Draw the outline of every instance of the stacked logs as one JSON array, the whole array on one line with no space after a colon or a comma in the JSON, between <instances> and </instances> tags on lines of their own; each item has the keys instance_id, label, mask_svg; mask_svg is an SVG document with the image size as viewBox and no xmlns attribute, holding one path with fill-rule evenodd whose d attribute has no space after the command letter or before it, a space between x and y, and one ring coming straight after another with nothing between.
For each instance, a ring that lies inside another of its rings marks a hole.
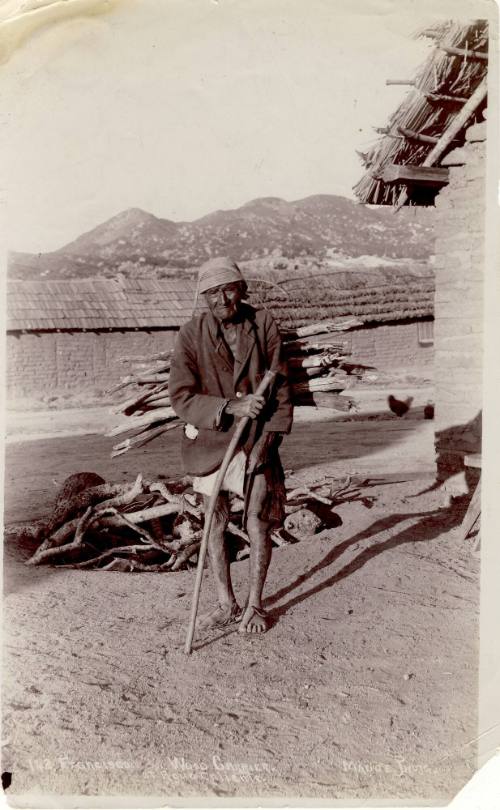
<instances>
[{"instance_id":1,"label":"stacked logs","mask_svg":"<svg viewBox=\"0 0 500 810\"><path fill-rule=\"evenodd\" d=\"M283 333L284 350L288 363L293 402L295 406L313 406L341 411L356 410L356 403L352 398L340 395L342 391L349 389L372 369L349 360L346 340L339 333L362 323L357 319L351 318L333 322L321 322ZM160 435L181 425L171 406L168 390L171 356L170 352L154 356L148 364L136 363L132 373L124 377L119 384L106 393L111 394L130 386L134 387L135 393L113 408L113 412L127 417L111 429L106 435L113 437L127 435L113 446L112 457L122 454L134 447L140 447Z\"/></svg>"},{"instance_id":2,"label":"stacked logs","mask_svg":"<svg viewBox=\"0 0 500 810\"><path fill-rule=\"evenodd\" d=\"M284 349L288 364L293 401L295 406L313 405L319 407L343 411L356 410L356 402L350 397L340 396L341 392L350 389L369 371L374 370L355 362L349 361L347 343L338 333L362 324L356 317L337 321L324 321L283 333Z\"/></svg>"},{"instance_id":3,"label":"stacked logs","mask_svg":"<svg viewBox=\"0 0 500 810\"><path fill-rule=\"evenodd\" d=\"M94 473L78 473L68 479L57 500L55 509L50 517L32 529L31 537L38 546L26 565L55 565L65 568L155 572L174 571L195 565L201 541L203 525L203 502L201 496L193 492L189 477L168 481L146 482L140 474L133 484L109 484ZM308 487L294 487L287 481L286 517L282 526L272 533L273 544L281 548L329 526L329 517L335 504L356 497L349 477L341 482L325 479ZM228 531L232 539L232 559L239 560L249 555L249 539L242 525L244 503L241 498L233 495L230 505L231 512Z\"/></svg>"},{"instance_id":4,"label":"stacked logs","mask_svg":"<svg viewBox=\"0 0 500 810\"><path fill-rule=\"evenodd\" d=\"M133 447L140 447L160 435L172 429L179 427L181 423L171 407L168 386L171 358L171 352L166 352L152 357L149 363L136 363L133 367L133 372L123 378L119 384L106 393L113 394L129 386L135 387L135 394L113 408L113 413L122 414L128 418L118 423L106 435L113 437L127 433L126 437L113 446L111 457L121 455Z\"/></svg>"}]
</instances>

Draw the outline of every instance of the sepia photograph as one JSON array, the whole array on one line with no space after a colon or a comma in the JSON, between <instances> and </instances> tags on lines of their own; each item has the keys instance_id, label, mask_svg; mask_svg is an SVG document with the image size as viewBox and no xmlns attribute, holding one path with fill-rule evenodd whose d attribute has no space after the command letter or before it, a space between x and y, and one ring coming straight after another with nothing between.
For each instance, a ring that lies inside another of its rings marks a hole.
<instances>
[{"instance_id":1,"label":"sepia photograph","mask_svg":"<svg viewBox=\"0 0 500 810\"><path fill-rule=\"evenodd\" d=\"M5 800L12 807L319 804L448 805L499 746L498 674L493 647L498 546L491 425L497 408L485 400L485 385L500 381L492 336L498 280L498 7L489 0L141 0L9 0L0 3L0 64L3 234L4 390L2 697L2 784Z\"/></svg>"}]
</instances>

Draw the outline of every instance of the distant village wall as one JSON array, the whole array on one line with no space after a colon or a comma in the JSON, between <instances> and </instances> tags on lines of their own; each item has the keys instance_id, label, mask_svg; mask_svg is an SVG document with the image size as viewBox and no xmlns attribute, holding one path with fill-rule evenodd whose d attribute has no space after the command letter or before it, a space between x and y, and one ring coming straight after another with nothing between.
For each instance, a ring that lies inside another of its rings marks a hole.
<instances>
[{"instance_id":1,"label":"distant village wall","mask_svg":"<svg viewBox=\"0 0 500 810\"><path fill-rule=\"evenodd\" d=\"M426 373L432 378L433 359L434 355L432 336L432 318L427 321L416 321L388 324L378 324L368 328L357 329L349 332L350 347L353 357L363 362L370 361L376 368L388 373L398 370L414 370L420 373ZM423 323L429 324L427 330L422 327Z\"/></svg>"},{"instance_id":2,"label":"distant village wall","mask_svg":"<svg viewBox=\"0 0 500 810\"><path fill-rule=\"evenodd\" d=\"M480 451L481 436L483 301L483 283L485 220L485 148L486 126L484 122L470 127L466 134L466 143L463 148L454 150L442 161L442 165L449 166L449 183L437 197L435 260L436 283L435 304L435 357L436 379L435 408L438 473L443 477L463 467L463 453Z\"/></svg>"},{"instance_id":3,"label":"distant village wall","mask_svg":"<svg viewBox=\"0 0 500 810\"><path fill-rule=\"evenodd\" d=\"M131 361L121 361L123 357L140 360L160 352L167 351L174 346L176 329L150 331L82 332L10 333L7 338L7 395L10 400L24 399L47 400L52 396L73 398L98 396L118 382L129 370Z\"/></svg>"},{"instance_id":4,"label":"distant village wall","mask_svg":"<svg viewBox=\"0 0 500 810\"><path fill-rule=\"evenodd\" d=\"M121 357L143 360L159 352L167 351L173 347L177 328L150 331L52 332L11 332L7 338L7 394L10 401L23 400L46 401L51 398L88 399L97 398L130 371L131 359L123 362ZM430 377L432 373L433 345L422 341L422 322L383 324L344 333L353 356L361 362L370 364L387 372L413 369Z\"/></svg>"}]
</instances>

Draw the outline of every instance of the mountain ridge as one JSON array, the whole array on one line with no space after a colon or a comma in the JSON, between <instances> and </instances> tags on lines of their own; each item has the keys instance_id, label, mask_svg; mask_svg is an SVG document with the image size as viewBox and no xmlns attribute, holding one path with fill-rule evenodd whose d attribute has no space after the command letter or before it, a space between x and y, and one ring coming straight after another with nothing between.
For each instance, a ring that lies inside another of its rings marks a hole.
<instances>
[{"instance_id":1,"label":"mountain ridge","mask_svg":"<svg viewBox=\"0 0 500 810\"><path fill-rule=\"evenodd\" d=\"M237 208L215 210L191 222L163 219L137 207L122 211L53 252L42 254L12 253L9 265L9 276L20 278L47 278L84 277L132 270L132 265L184 269L192 269L214 255L230 255L237 261L246 261L276 256L290 259L309 256L322 260L332 256L349 258L365 256L385 257L390 260L401 259L426 260L430 255L433 235L429 211L406 209L395 214L393 209L374 209L337 195L317 194L290 202L278 197L255 198Z\"/></svg>"}]
</instances>

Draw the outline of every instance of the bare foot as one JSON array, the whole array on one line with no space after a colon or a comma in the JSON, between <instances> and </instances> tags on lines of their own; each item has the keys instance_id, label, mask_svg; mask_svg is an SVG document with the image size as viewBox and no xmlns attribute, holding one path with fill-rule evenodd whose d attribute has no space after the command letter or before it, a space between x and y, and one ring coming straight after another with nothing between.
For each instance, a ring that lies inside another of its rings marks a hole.
<instances>
[{"instance_id":1,"label":"bare foot","mask_svg":"<svg viewBox=\"0 0 500 810\"><path fill-rule=\"evenodd\" d=\"M200 629L204 629L216 627L223 627L237 621L241 618L241 609L237 603L234 602L226 605L219 605L214 609L200 618L198 626Z\"/></svg>"},{"instance_id":2,"label":"bare foot","mask_svg":"<svg viewBox=\"0 0 500 810\"><path fill-rule=\"evenodd\" d=\"M269 627L269 616L262 608L258 608L254 606L247 606L243 614L238 632L243 633L261 634L266 632Z\"/></svg>"}]
</instances>

